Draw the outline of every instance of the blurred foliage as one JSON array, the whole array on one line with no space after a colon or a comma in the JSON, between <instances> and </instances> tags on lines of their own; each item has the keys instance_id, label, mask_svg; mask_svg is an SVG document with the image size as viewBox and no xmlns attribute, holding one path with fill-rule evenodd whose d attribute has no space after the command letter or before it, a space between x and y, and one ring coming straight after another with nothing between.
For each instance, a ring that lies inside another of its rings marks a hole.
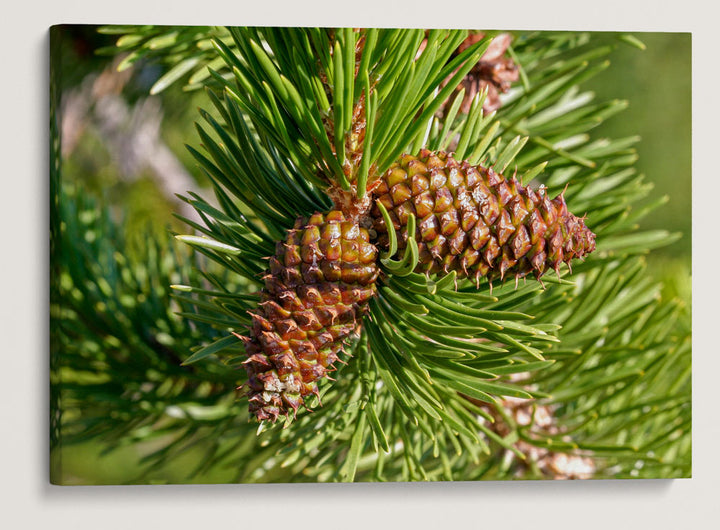
<instances>
[{"instance_id":1,"label":"blurred foliage","mask_svg":"<svg viewBox=\"0 0 720 530\"><path fill-rule=\"evenodd\" d=\"M127 128L132 126L133 113L142 115L144 102L151 101L158 104L160 137L194 181L192 189L199 189L208 184L207 179L197 167L191 154L183 145L195 134L193 122L196 118L197 107L204 94L198 92L187 92L177 85L170 86L159 96L148 96L150 88L163 75L164 67L160 62L151 58L143 59L123 76L116 73L117 61L112 55L97 53L104 48L113 48L115 36L100 34L98 25L60 25L53 28L57 50L53 50L55 74L58 85L58 108L60 120L71 129L63 131L73 137L72 145L63 157L64 170L87 193L99 198L112 209L116 220L121 218L140 232L148 227L155 236L167 231L168 227L178 229L183 225L173 215L182 202L161 188L156 175L147 166L130 175L123 169L123 154L107 137L98 113L108 107L109 96L117 96L120 108L111 119L125 119L116 127ZM190 191L184 188L177 192Z\"/></svg>"},{"instance_id":2,"label":"blurred foliage","mask_svg":"<svg viewBox=\"0 0 720 530\"><path fill-rule=\"evenodd\" d=\"M616 48L609 57L613 66L588 82L587 86L595 91L600 99L618 98L629 100L629 108L620 115L599 125L597 133L611 137L639 135L637 169L656 185L650 197L657 198L666 195L670 198L661 215L647 216L641 223L642 228L663 228L684 233L682 239L656 252L657 257L682 259L689 263L692 245L691 220L691 141L692 117L691 84L692 80L691 37L690 33L635 33L645 45L643 52L626 45ZM617 34L601 34L601 40L611 41Z\"/></svg>"}]
</instances>

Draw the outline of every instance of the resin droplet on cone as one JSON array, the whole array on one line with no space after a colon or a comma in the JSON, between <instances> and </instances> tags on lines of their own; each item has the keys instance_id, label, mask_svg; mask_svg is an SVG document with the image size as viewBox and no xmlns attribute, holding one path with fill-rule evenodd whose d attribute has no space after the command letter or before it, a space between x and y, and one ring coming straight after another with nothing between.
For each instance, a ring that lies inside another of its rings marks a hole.
<instances>
[{"instance_id":1,"label":"resin droplet on cone","mask_svg":"<svg viewBox=\"0 0 720 530\"><path fill-rule=\"evenodd\" d=\"M344 341L357 327L358 319L375 291L375 281L379 273L376 247L370 243L367 230L345 217L341 211L332 211L326 214L315 214L306 222L300 218L294 228L288 232L286 240L278 243L266 277L262 303L253 317L253 325L249 337L243 338L248 358L245 362L248 379L250 412L260 420L274 421L303 405L307 396L318 392L317 382L331 370Z\"/></svg>"},{"instance_id":2,"label":"resin droplet on cone","mask_svg":"<svg viewBox=\"0 0 720 530\"><path fill-rule=\"evenodd\" d=\"M421 258L416 271L432 273L456 271L460 277L496 279L510 276L523 277L532 272L538 279L549 269L558 270L561 263L581 258L595 249L595 235L585 226L584 220L569 213L562 194L550 201L543 188L537 192L520 184L515 178L508 179L490 169L459 162L446 153L423 150L417 156L405 155L384 174L374 191L378 199L387 209L397 234L400 248L405 245L404 232L410 213L417 217L416 237ZM387 243L387 228L377 206L372 211L374 225L381 245Z\"/></svg>"}]
</instances>

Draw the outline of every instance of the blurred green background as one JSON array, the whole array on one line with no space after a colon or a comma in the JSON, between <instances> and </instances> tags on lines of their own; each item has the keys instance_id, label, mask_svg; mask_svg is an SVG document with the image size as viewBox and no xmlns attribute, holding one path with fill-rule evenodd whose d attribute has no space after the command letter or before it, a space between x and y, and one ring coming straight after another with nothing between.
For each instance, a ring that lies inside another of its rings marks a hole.
<instances>
[{"instance_id":1,"label":"blurred green background","mask_svg":"<svg viewBox=\"0 0 720 530\"><path fill-rule=\"evenodd\" d=\"M654 197L669 196L668 204L643 222L643 226L649 228L662 228L683 233L683 238L672 245L657 251L658 257L690 259L691 245L691 33L638 33L634 34L648 47L643 51L621 45L611 56L611 67L588 83L588 87L594 90L600 99L624 99L629 101L628 109L603 123L597 130L600 135L614 137L639 135L641 140L637 147L639 158L636 166L655 186ZM602 35L607 39L614 35Z\"/></svg>"},{"instance_id":2,"label":"blurred green background","mask_svg":"<svg viewBox=\"0 0 720 530\"><path fill-rule=\"evenodd\" d=\"M173 194L204 187L204 181L184 145L198 143L194 124L199 106L207 106L203 91L185 92L179 82L157 96L148 96L148 90L164 71L158 65L148 64L125 75L116 75L112 57L97 55L96 49L113 45L115 37L98 34L95 26L64 26L61 54L61 85L63 104L63 172L65 184L75 184L109 204L117 214L125 219L127 233L147 237L148 225L156 236L165 237L167 228L186 229L172 214L181 210L182 204ZM636 33L636 37L647 46L644 51L623 43L610 55L611 67L584 85L595 93L600 101L619 99L630 101L627 110L611 118L594 130L595 137L623 137L639 135L637 168L655 187L651 198L668 196L669 202L643 221L643 227L664 229L683 233L683 237L672 245L654 252L648 259L652 273L664 279L669 294L690 299L691 221L691 35L676 33ZM123 483L137 475L136 459L153 448L138 445L119 448L108 455L103 455L101 446L94 442L59 448L51 457L52 465L61 466L67 483L98 484ZM198 475L197 482L222 482L228 478L217 472L213 475ZM171 469L160 469L157 473L165 479L182 481L182 477ZM593 35L599 41L617 43L617 34L604 33ZM164 171L175 176L165 182L158 175ZM142 138L138 145L125 142L130 136ZM164 160L165 167L154 167L158 160ZM192 460L192 452L183 457Z\"/></svg>"}]
</instances>

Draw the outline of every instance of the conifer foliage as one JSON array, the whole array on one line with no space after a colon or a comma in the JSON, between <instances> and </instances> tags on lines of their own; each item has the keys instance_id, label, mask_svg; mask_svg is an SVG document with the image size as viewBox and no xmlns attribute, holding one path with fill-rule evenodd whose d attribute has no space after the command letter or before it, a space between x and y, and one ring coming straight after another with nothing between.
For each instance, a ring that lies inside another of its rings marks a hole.
<instances>
[{"instance_id":1,"label":"conifer foliage","mask_svg":"<svg viewBox=\"0 0 720 530\"><path fill-rule=\"evenodd\" d=\"M588 35L569 33L475 33L419 29L147 27L112 27L102 31L120 34L116 51L127 53L123 66L159 59L168 69L151 90L157 94L174 82L205 89L209 108L200 110L199 143L189 138L188 149L212 184L213 200L194 194L183 197L204 222L182 218L193 232L175 237L196 251L193 257L173 250L174 270L157 267L147 274L175 290L174 303L184 306L179 316L166 310L167 297L141 309L172 325L172 343L148 352L144 365L128 347L138 329L102 347L110 360L132 358L135 364L118 367L126 384L143 384L153 356L172 351L183 363L155 365L153 377L176 381L178 391L153 393L151 413L139 411L113 435L138 440L181 406L168 430L182 433L148 459L158 465L196 442L209 447L195 472L218 466L236 471L232 479L242 482L616 477L621 476L686 476L689 469L690 344L687 312L681 302L660 297L661 286L645 274L644 254L679 237L664 231L637 231L637 221L663 203L637 205L650 189L633 167L635 138L596 139L590 130L625 107L624 101L596 102L580 83L607 67L608 46L595 46ZM58 318L67 324L92 309L77 300L134 298L140 289L164 293L156 285L121 282L113 289L102 288L99 271L69 258L58 256L68 294L57 299ZM58 373L57 387L70 399L91 400L97 387L64 382ZM491 70L504 81L487 106L491 85L470 82ZM69 371L87 353L67 350L63 367ZM94 368L111 381L119 381L111 362ZM81 226L70 222L57 240L75 238ZM82 332L107 334L113 323L101 323ZM66 324L57 342L65 344L76 327ZM468 100L464 88L482 86ZM137 264L118 262L129 274ZM83 216L66 210L63 220ZM108 219L97 230L112 230ZM118 386L114 395L130 395Z\"/></svg>"}]
</instances>

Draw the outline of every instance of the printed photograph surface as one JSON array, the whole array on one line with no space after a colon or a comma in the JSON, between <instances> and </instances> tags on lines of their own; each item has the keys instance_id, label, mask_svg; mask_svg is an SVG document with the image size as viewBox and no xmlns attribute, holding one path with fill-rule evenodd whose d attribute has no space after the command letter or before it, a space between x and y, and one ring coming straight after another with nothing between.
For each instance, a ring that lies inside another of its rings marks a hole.
<instances>
[{"instance_id":1,"label":"printed photograph surface","mask_svg":"<svg viewBox=\"0 0 720 530\"><path fill-rule=\"evenodd\" d=\"M687 478L691 476L691 35L687 33L626 33L474 29L61 25L50 28L50 480L61 485L227 483L366 482Z\"/></svg>"}]
</instances>

